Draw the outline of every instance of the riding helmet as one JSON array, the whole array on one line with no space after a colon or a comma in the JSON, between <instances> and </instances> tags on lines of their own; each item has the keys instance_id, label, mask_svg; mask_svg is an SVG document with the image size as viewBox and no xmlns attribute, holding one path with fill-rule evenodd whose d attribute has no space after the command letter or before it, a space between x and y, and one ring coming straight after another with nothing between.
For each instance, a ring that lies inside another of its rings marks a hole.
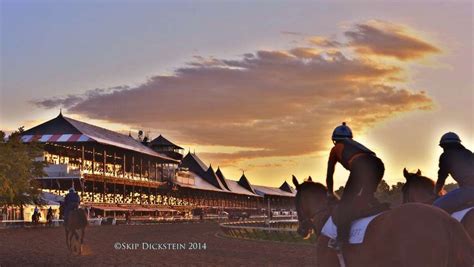
<instances>
[{"instance_id":1,"label":"riding helmet","mask_svg":"<svg viewBox=\"0 0 474 267\"><path fill-rule=\"evenodd\" d=\"M459 137L456 133L452 132L447 132L449 133L445 133L441 138L439 144L440 146L445 144L452 143L461 143L461 141Z\"/></svg>"},{"instance_id":2,"label":"riding helmet","mask_svg":"<svg viewBox=\"0 0 474 267\"><path fill-rule=\"evenodd\" d=\"M346 138L353 138L353 135L351 129L347 126L345 122L342 122L342 124L334 129L332 136L332 140L335 141L342 140Z\"/></svg>"}]
</instances>

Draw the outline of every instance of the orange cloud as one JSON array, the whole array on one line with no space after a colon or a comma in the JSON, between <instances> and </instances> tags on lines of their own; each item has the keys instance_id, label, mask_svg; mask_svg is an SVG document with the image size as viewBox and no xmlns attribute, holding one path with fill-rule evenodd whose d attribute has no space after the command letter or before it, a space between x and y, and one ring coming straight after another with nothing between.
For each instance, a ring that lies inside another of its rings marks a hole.
<instances>
[{"instance_id":1,"label":"orange cloud","mask_svg":"<svg viewBox=\"0 0 474 267\"><path fill-rule=\"evenodd\" d=\"M356 134L374 124L405 112L430 109L433 104L431 99L425 93L395 86L394 81L399 82L405 71L404 67L378 64L357 56L350 58L341 50L322 51L301 47L297 47L284 51L257 51L233 60L197 57L188 65L177 69L173 76L156 76L136 87L88 92L84 95L56 98L54 103L46 101L36 101L37 105L48 108L60 105L68 107L68 112L147 129L164 130L175 133L170 138L177 141L202 145L214 145L245 148L236 152L207 153L203 156L226 164L252 158L304 155L324 150L333 128L345 120L349 121Z\"/></svg>"},{"instance_id":2,"label":"orange cloud","mask_svg":"<svg viewBox=\"0 0 474 267\"><path fill-rule=\"evenodd\" d=\"M371 21L355 25L354 29L345 32L345 36L349 39L349 46L355 48L355 51L361 54L369 55L386 56L395 58L403 61L419 59L431 54L441 53L440 49L410 32L409 28L400 25L379 21Z\"/></svg>"},{"instance_id":3,"label":"orange cloud","mask_svg":"<svg viewBox=\"0 0 474 267\"><path fill-rule=\"evenodd\" d=\"M335 40L330 39L326 37L320 36L314 36L308 39L310 44L322 47L332 48L341 47L343 44Z\"/></svg>"}]
</instances>

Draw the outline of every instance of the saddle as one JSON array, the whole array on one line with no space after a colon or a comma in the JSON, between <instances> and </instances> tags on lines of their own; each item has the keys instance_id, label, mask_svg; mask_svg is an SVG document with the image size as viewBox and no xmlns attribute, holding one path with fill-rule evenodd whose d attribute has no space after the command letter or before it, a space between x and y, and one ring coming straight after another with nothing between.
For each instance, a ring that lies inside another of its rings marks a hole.
<instances>
[{"instance_id":1,"label":"saddle","mask_svg":"<svg viewBox=\"0 0 474 267\"><path fill-rule=\"evenodd\" d=\"M377 201L376 203L372 203L365 209L361 210L357 217L354 219L357 219L371 216L391 209L390 207L390 203L386 203L386 202L381 203Z\"/></svg>"},{"instance_id":2,"label":"saddle","mask_svg":"<svg viewBox=\"0 0 474 267\"><path fill-rule=\"evenodd\" d=\"M472 207L474 207L474 201L469 201L454 209L449 213L453 213L456 212Z\"/></svg>"}]
</instances>

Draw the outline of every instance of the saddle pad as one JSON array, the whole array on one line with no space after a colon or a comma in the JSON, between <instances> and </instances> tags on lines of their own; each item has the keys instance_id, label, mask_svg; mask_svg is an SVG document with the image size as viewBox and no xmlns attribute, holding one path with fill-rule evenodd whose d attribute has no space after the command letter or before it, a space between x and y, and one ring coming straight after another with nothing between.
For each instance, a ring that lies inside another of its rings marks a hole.
<instances>
[{"instance_id":1,"label":"saddle pad","mask_svg":"<svg viewBox=\"0 0 474 267\"><path fill-rule=\"evenodd\" d=\"M474 207L470 207L465 209L455 212L450 215L458 221L461 222L464 216L472 209L474 209Z\"/></svg>"},{"instance_id":2,"label":"saddle pad","mask_svg":"<svg viewBox=\"0 0 474 267\"><path fill-rule=\"evenodd\" d=\"M384 212L382 212L368 217L358 219L352 222L351 227L349 242L351 244L359 244L363 242L366 230L369 224L372 220ZM336 239L337 235L337 227L334 223L331 216L329 217L322 229L320 233L332 239Z\"/></svg>"}]
</instances>

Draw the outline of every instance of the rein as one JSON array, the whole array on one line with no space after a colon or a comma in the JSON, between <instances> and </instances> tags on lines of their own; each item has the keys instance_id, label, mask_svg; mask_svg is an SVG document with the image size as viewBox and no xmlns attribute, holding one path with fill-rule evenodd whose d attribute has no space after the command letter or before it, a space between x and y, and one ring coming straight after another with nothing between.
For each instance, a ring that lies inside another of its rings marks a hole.
<instances>
[{"instance_id":1,"label":"rein","mask_svg":"<svg viewBox=\"0 0 474 267\"><path fill-rule=\"evenodd\" d=\"M322 213L325 212L329 211L329 207L326 206L318 210L314 213L312 217L305 219L301 221L301 224L306 225L312 226L310 227L313 228L314 232L314 233L317 237L319 235L319 231L317 231L315 223L317 216Z\"/></svg>"},{"instance_id":2,"label":"rein","mask_svg":"<svg viewBox=\"0 0 474 267\"><path fill-rule=\"evenodd\" d=\"M312 217L301 221L301 223L306 225L306 224L310 225L313 230L314 230L314 234L318 237L322 229L320 230L316 229L316 224L315 220L318 215L324 212L330 212L330 208L327 206L324 207L316 211ZM346 265L345 260L343 255L342 250L338 250L336 253L340 267L346 267ZM328 218L330 215L329 213Z\"/></svg>"}]
</instances>

